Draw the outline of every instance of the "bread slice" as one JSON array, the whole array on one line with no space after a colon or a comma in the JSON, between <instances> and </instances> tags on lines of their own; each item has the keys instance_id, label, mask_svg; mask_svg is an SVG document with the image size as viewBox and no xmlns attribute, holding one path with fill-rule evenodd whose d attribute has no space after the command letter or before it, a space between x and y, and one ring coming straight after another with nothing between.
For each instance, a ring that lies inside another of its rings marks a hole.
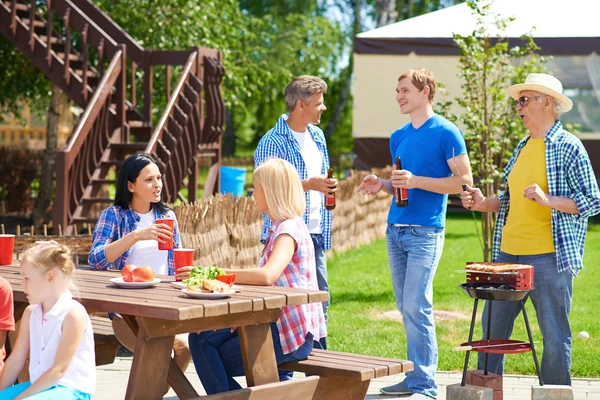
<instances>
[{"instance_id":1,"label":"bread slice","mask_svg":"<svg viewBox=\"0 0 600 400\"><path fill-rule=\"evenodd\" d=\"M208 290L201 286L197 285L190 285L192 286L187 286L186 289L191 292L197 292L208 293L212 293L212 291L210 290Z\"/></svg>"},{"instance_id":2,"label":"bread slice","mask_svg":"<svg viewBox=\"0 0 600 400\"><path fill-rule=\"evenodd\" d=\"M227 284L223 282L219 281L215 279L216 280L206 280L202 281L202 285L204 288L213 292L224 293L230 293L230 286Z\"/></svg>"}]
</instances>

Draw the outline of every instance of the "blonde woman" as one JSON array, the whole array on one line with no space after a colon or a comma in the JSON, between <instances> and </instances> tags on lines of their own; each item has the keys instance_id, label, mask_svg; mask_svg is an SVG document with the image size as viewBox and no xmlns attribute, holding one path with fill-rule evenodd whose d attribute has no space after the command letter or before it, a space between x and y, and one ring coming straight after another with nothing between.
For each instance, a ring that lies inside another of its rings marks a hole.
<instances>
[{"instance_id":1,"label":"blonde woman","mask_svg":"<svg viewBox=\"0 0 600 400\"><path fill-rule=\"evenodd\" d=\"M254 170L254 197L258 211L266 213L273 222L270 235L267 239L257 268L236 270L236 283L257 285L291 287L318 290L314 250L308 229L302 218L305 207L303 188L297 171L289 162L279 159L269 159ZM189 343L196 370L208 395L242 388L232 377L244 375L238 334L233 328L189 334ZM270 324L277 364L292 361L306 359L313 349L313 342L326 337L326 328L322 306L318 303L312 303L285 307L276 323ZM279 376L281 381L291 379L291 372L279 370Z\"/></svg>"}]
</instances>

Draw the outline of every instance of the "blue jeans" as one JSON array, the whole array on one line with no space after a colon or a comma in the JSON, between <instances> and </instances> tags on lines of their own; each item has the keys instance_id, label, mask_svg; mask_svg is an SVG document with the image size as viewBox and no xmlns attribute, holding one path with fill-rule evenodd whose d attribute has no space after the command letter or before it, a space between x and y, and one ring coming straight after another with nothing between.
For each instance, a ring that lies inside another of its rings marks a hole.
<instances>
[{"instance_id":1,"label":"blue jeans","mask_svg":"<svg viewBox=\"0 0 600 400\"><path fill-rule=\"evenodd\" d=\"M58 385L29 397L26 399L39 400L91 400L92 398L91 394L84 393L78 390L59 385ZM19 384L7 388L0 392L0 400L12 400L18 396L31 386L31 382L27 382Z\"/></svg>"},{"instance_id":2,"label":"blue jeans","mask_svg":"<svg viewBox=\"0 0 600 400\"><path fill-rule=\"evenodd\" d=\"M523 256L515 256L501 252L496 261L503 262L534 265L534 287L529 296L536 311L538 323L543 337L543 351L541 367L541 373L544 384L561 385L571 385L570 369L572 348L572 337L569 318L572 302L573 274L568 270L558 273L555 253ZM515 319L521 311L518 302L500 301L494 301L491 322L490 339L507 339L511 336ZM488 360L488 371L502 375L504 364L504 355L490 354ZM488 305L486 301L482 320L484 339L487 333ZM483 370L484 364L484 353L479 353L478 368Z\"/></svg>"},{"instance_id":3,"label":"blue jeans","mask_svg":"<svg viewBox=\"0 0 600 400\"><path fill-rule=\"evenodd\" d=\"M437 397L438 391L434 378L438 360L438 353L432 308L433 292L433 279L442 253L444 240L444 229L436 227L396 227L389 224L386 234L389 261L397 308L402 313L407 339L407 358L414 363L414 370L406 374L405 382L408 389L415 393L420 393L433 398Z\"/></svg>"},{"instance_id":4,"label":"blue jeans","mask_svg":"<svg viewBox=\"0 0 600 400\"><path fill-rule=\"evenodd\" d=\"M237 330L232 333L229 328L212 331L207 331L189 334L189 346L196 371L208 395L242 388L232 377L245 375L241 354L239 338ZM292 353L283 354L279 337L279 333L275 323L271 323L271 329L276 361L278 365L285 362L303 360L309 356L313 347L313 337L310 333L306 336L304 344ZM279 370L279 380L283 381L291 379L293 372Z\"/></svg>"},{"instance_id":5,"label":"blue jeans","mask_svg":"<svg viewBox=\"0 0 600 400\"><path fill-rule=\"evenodd\" d=\"M318 286L319 290L328 292L328 300L322 303L325 320L326 324L328 320L328 311L330 300L329 291L329 287L327 279L327 267L323 235L321 234L311 234L311 238L313 242L315 253L315 259L316 265ZM319 341L323 349L327 348L325 336Z\"/></svg>"}]
</instances>

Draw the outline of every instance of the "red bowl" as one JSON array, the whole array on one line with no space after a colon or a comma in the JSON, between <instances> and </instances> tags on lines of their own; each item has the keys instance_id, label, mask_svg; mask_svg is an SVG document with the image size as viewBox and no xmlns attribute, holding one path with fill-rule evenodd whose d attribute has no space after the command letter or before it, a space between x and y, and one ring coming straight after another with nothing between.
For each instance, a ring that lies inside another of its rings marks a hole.
<instances>
[{"instance_id":1,"label":"red bowl","mask_svg":"<svg viewBox=\"0 0 600 400\"><path fill-rule=\"evenodd\" d=\"M217 278L216 279L229 285L232 286L234 283L236 275L235 273L230 273L232 274L228 274L217 276Z\"/></svg>"}]
</instances>

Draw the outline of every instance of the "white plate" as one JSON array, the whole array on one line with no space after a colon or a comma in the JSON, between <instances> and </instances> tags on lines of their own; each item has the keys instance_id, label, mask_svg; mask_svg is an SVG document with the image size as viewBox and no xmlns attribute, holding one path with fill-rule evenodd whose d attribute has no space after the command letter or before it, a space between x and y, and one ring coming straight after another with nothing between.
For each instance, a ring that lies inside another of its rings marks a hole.
<instances>
[{"instance_id":1,"label":"white plate","mask_svg":"<svg viewBox=\"0 0 600 400\"><path fill-rule=\"evenodd\" d=\"M171 286L178 289L185 289L186 287L186 285L181 282L171 282ZM237 293L242 291L242 287L234 284L234 285L231 286L231 293Z\"/></svg>"},{"instance_id":2,"label":"white plate","mask_svg":"<svg viewBox=\"0 0 600 400\"><path fill-rule=\"evenodd\" d=\"M221 299L230 297L230 293L221 293L217 292L213 293L197 292L189 291L186 289L182 289L181 292L183 292L186 296L198 299Z\"/></svg>"},{"instance_id":3,"label":"white plate","mask_svg":"<svg viewBox=\"0 0 600 400\"><path fill-rule=\"evenodd\" d=\"M160 278L155 278L151 281L147 282L125 282L122 277L116 277L110 279L111 282L121 288L138 288L136 289L144 288L148 288L152 287L161 282Z\"/></svg>"}]
</instances>

